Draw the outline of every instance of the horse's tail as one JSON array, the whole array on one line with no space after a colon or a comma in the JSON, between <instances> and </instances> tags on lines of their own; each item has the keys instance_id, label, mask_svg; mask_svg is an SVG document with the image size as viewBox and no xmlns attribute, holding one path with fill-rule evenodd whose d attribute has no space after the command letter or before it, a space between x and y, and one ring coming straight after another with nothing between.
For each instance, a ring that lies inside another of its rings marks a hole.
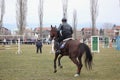
<instances>
[{"instance_id":1,"label":"horse's tail","mask_svg":"<svg viewBox=\"0 0 120 80\"><path fill-rule=\"evenodd\" d=\"M85 60L85 64L86 68L91 69L92 69L92 61L93 59L90 48L89 47L89 46L84 43L80 43L80 47L82 50L81 51L86 53Z\"/></svg>"}]
</instances>

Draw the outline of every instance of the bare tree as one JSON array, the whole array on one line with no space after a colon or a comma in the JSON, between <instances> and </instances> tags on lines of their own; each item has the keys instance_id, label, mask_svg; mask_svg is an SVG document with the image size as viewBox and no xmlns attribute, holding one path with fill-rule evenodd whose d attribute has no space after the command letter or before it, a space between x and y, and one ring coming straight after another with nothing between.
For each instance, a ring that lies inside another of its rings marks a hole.
<instances>
[{"instance_id":1,"label":"bare tree","mask_svg":"<svg viewBox=\"0 0 120 80\"><path fill-rule=\"evenodd\" d=\"M63 6L63 17L67 19L67 10L68 4L68 0L62 0Z\"/></svg>"},{"instance_id":2,"label":"bare tree","mask_svg":"<svg viewBox=\"0 0 120 80\"><path fill-rule=\"evenodd\" d=\"M90 8L91 14L92 26L92 35L96 35L95 34L96 21L98 14L98 0L90 0Z\"/></svg>"},{"instance_id":3,"label":"bare tree","mask_svg":"<svg viewBox=\"0 0 120 80\"><path fill-rule=\"evenodd\" d=\"M40 28L40 32L39 35L40 33L39 38L41 38L43 37L42 34L43 20L43 0L39 0L39 6L38 11L39 9L39 22Z\"/></svg>"},{"instance_id":4,"label":"bare tree","mask_svg":"<svg viewBox=\"0 0 120 80\"><path fill-rule=\"evenodd\" d=\"M5 1L4 0L0 0L0 36L2 33L3 22L3 18L5 11Z\"/></svg>"},{"instance_id":5,"label":"bare tree","mask_svg":"<svg viewBox=\"0 0 120 80\"><path fill-rule=\"evenodd\" d=\"M73 15L73 27L74 35L74 39L77 39L76 31L77 23L77 12L78 11L74 10Z\"/></svg>"},{"instance_id":6,"label":"bare tree","mask_svg":"<svg viewBox=\"0 0 120 80\"><path fill-rule=\"evenodd\" d=\"M120 4L120 0L119 1L119 6Z\"/></svg>"},{"instance_id":7,"label":"bare tree","mask_svg":"<svg viewBox=\"0 0 120 80\"><path fill-rule=\"evenodd\" d=\"M24 32L26 25L26 19L27 5L27 0L17 0L16 9L17 7L16 12L16 19L18 30L18 34L23 35L24 33Z\"/></svg>"}]
</instances>

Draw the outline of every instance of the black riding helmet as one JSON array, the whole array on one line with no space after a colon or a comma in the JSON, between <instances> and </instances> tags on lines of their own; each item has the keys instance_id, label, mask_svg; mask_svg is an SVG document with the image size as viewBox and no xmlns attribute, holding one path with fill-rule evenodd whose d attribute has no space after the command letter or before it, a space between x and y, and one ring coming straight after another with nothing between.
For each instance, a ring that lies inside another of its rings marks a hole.
<instances>
[{"instance_id":1,"label":"black riding helmet","mask_svg":"<svg viewBox=\"0 0 120 80\"><path fill-rule=\"evenodd\" d=\"M63 17L62 22L67 22L67 20L68 19L64 18Z\"/></svg>"}]
</instances>

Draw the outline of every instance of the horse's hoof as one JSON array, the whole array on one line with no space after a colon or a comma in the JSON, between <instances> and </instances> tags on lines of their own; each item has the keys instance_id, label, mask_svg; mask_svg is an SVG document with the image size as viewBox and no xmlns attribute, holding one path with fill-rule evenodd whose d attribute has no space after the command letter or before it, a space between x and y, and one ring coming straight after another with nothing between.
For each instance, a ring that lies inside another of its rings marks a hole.
<instances>
[{"instance_id":1,"label":"horse's hoof","mask_svg":"<svg viewBox=\"0 0 120 80\"><path fill-rule=\"evenodd\" d=\"M80 76L80 74L75 74L74 77L76 77Z\"/></svg>"},{"instance_id":2,"label":"horse's hoof","mask_svg":"<svg viewBox=\"0 0 120 80\"><path fill-rule=\"evenodd\" d=\"M54 73L58 72L56 71L58 70L54 70Z\"/></svg>"}]
</instances>

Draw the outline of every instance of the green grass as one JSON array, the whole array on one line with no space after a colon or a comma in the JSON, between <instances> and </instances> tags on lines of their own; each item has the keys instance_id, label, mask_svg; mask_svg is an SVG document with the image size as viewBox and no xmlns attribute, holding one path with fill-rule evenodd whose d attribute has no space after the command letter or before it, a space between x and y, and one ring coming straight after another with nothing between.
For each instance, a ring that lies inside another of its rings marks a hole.
<instances>
[{"instance_id":1,"label":"green grass","mask_svg":"<svg viewBox=\"0 0 120 80\"><path fill-rule=\"evenodd\" d=\"M15 54L16 50L0 50L0 80L120 80L120 51L117 51L113 48L102 48L100 49L100 53L94 53L93 56L93 69L89 71L85 67L84 65L81 71L81 75L80 76L75 78L74 75L76 71L76 67L69 58L65 56L65 57L62 58L61 62L63 66L63 69L59 69L58 67L58 71L57 73L53 73L53 64L54 54L52 54L50 53L51 47L48 45L44 45L43 48L43 53L41 54L36 54L36 50L35 45L22 45L22 54Z\"/></svg>"}]
</instances>

